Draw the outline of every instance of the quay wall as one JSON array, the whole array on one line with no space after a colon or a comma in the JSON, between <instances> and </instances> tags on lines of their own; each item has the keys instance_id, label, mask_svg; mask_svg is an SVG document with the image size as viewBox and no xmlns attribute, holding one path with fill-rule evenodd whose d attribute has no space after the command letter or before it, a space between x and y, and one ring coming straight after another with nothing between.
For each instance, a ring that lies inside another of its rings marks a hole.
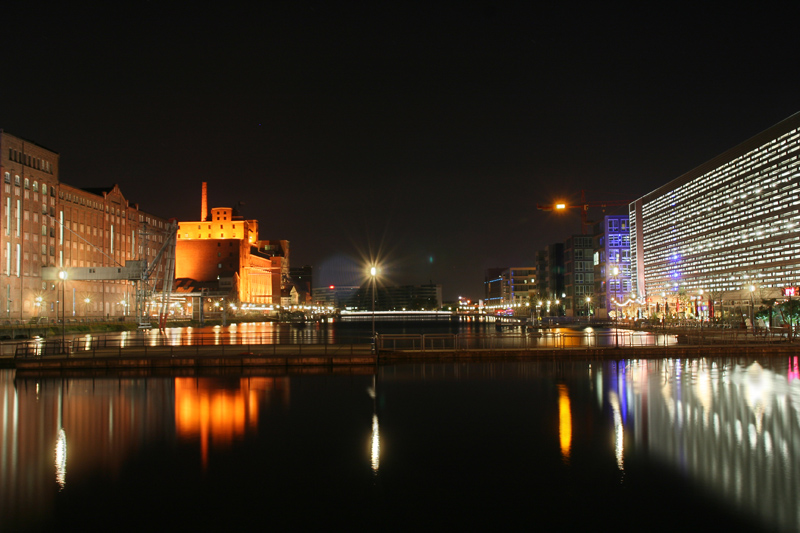
<instances>
[{"instance_id":1,"label":"quay wall","mask_svg":"<svg viewBox=\"0 0 800 533\"><path fill-rule=\"evenodd\" d=\"M300 368L315 368L321 371L341 371L345 369L372 369L376 366L406 363L516 361L550 359L626 359L668 358L789 356L800 355L800 345L751 344L747 345L718 345L706 346L688 345L663 347L592 347L516 350L438 350L382 352L378 355L370 354L368 345L356 353L331 355L309 353L309 346L304 347L303 352L291 350L279 355L252 353L221 355L212 351L197 355L195 347L176 347L167 352L145 354L135 349L123 350L122 355L85 355L81 354L18 358L1 358L0 363L7 368L15 368L20 372L71 373L119 370L138 370L146 372L161 372L180 371L201 372L206 369L223 369L233 372L259 368L283 372Z\"/></svg>"}]
</instances>

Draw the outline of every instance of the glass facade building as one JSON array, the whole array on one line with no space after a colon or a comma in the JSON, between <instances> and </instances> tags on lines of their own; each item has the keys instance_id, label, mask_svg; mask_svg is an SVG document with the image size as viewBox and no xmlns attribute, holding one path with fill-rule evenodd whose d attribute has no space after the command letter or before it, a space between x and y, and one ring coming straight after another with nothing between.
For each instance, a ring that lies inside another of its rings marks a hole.
<instances>
[{"instance_id":1,"label":"glass facade building","mask_svg":"<svg viewBox=\"0 0 800 533\"><path fill-rule=\"evenodd\" d=\"M800 114L799 112L636 201L630 205L631 264L634 283L633 290L646 297L651 305L665 295L679 291L711 295L715 298L744 299L756 288L762 293L766 290L778 296L783 288L799 285L800 280Z\"/></svg>"}]
</instances>

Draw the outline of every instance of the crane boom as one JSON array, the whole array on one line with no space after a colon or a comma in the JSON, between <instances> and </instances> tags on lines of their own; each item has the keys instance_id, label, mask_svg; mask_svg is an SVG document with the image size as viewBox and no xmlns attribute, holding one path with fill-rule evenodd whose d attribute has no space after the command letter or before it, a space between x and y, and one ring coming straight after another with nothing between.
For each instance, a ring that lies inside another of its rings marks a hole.
<instances>
[{"instance_id":1,"label":"crane boom","mask_svg":"<svg viewBox=\"0 0 800 533\"><path fill-rule=\"evenodd\" d=\"M581 209L581 222L582 234L586 235L590 233L590 227L593 222L588 220L588 211L590 207L600 207L604 209L607 207L616 207L629 205L631 200L621 200L601 201L587 202L585 198L585 191L581 190L580 204L574 205L569 205L565 203L547 204L537 204L537 209L547 211L559 211L569 209Z\"/></svg>"}]
</instances>

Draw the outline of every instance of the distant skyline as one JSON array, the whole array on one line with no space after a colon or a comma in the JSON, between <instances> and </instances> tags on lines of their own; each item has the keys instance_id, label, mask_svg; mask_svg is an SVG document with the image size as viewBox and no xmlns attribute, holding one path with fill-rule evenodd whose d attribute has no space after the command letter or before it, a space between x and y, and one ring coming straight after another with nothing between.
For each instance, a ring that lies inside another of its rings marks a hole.
<instances>
[{"instance_id":1,"label":"distant skyline","mask_svg":"<svg viewBox=\"0 0 800 533\"><path fill-rule=\"evenodd\" d=\"M256 8L237 4L160 4L144 2L103 6L54 3L16 4L4 8L5 80L0 91L0 128L61 153L61 179L80 188L119 185L126 197L156 215L194 221L199 216L201 183L209 182L209 207L242 205L242 215L259 220L261 238L290 240L292 266L313 265L316 285L358 276L370 255L384 257L386 282L404 284L440 283L446 300L482 297L485 268L532 265L537 250L581 231L578 212L561 215L536 210L536 204L563 198L576 203L582 188L590 201L636 199L800 110L794 13L755 6L721 10L694 4L685 11L672 5L653 15L653 5L624 10L608 5L543 7L521 3L477 2L429 6L403 2L344 6L323 2L267 3Z\"/></svg>"}]
</instances>

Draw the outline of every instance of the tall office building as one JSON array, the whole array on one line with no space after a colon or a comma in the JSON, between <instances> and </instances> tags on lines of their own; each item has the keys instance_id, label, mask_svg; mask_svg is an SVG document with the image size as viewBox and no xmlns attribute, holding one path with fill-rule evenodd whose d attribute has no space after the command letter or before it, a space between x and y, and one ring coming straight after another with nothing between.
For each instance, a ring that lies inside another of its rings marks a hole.
<instances>
[{"instance_id":1,"label":"tall office building","mask_svg":"<svg viewBox=\"0 0 800 533\"><path fill-rule=\"evenodd\" d=\"M536 305L541 316L563 316L563 300L566 296L564 276L564 243L555 243L536 253L537 292L536 301L530 304Z\"/></svg>"},{"instance_id":2,"label":"tall office building","mask_svg":"<svg viewBox=\"0 0 800 533\"><path fill-rule=\"evenodd\" d=\"M630 204L633 289L641 296L646 296L648 305L654 306L661 300L668 301L678 294L689 295L710 302L724 300L735 306L736 301L748 301L755 290L762 297L779 295L783 289L800 285L800 158L800 112L775 125Z\"/></svg>"},{"instance_id":3,"label":"tall office building","mask_svg":"<svg viewBox=\"0 0 800 533\"><path fill-rule=\"evenodd\" d=\"M594 277L593 256L594 252L592 235L572 235L566 241L564 247L564 280L565 294L562 298L566 316L587 316L590 305L585 298L593 296L594 286Z\"/></svg>"},{"instance_id":4,"label":"tall office building","mask_svg":"<svg viewBox=\"0 0 800 533\"><path fill-rule=\"evenodd\" d=\"M608 215L594 226L594 292L591 305L594 310L594 314L599 318L606 318L614 316L611 311L615 311L617 300L621 303L628 301L632 293L630 249L629 216L625 215Z\"/></svg>"}]
</instances>

